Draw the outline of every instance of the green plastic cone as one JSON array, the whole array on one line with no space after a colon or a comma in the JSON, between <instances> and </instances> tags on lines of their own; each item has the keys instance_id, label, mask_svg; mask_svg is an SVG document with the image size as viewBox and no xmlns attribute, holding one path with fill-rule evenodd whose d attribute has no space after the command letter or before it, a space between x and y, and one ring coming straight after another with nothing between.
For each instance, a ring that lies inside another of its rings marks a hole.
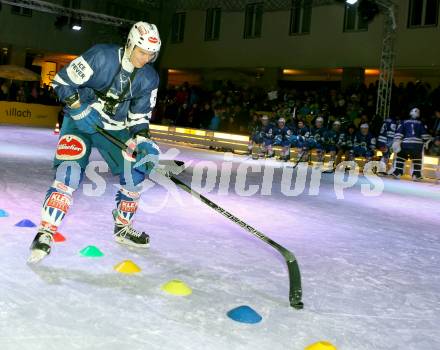
<instances>
[{"instance_id":1,"label":"green plastic cone","mask_svg":"<svg viewBox=\"0 0 440 350\"><path fill-rule=\"evenodd\" d=\"M90 245L92 246L88 246L80 251L80 255L84 257L89 257L93 258L105 256L104 255L96 246L94 246Z\"/></svg>"}]
</instances>

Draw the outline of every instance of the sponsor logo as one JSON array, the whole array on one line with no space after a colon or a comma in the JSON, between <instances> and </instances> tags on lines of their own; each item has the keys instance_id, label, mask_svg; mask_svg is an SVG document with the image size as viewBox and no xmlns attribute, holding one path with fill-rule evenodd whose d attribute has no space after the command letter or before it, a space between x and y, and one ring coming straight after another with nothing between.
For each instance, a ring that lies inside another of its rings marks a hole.
<instances>
[{"instance_id":1,"label":"sponsor logo","mask_svg":"<svg viewBox=\"0 0 440 350\"><path fill-rule=\"evenodd\" d=\"M155 43L153 44L158 43L159 39L158 41L158 38L154 37L149 37L148 40L150 43Z\"/></svg>"},{"instance_id":2,"label":"sponsor logo","mask_svg":"<svg viewBox=\"0 0 440 350\"><path fill-rule=\"evenodd\" d=\"M62 160L75 160L79 159L85 155L86 151L86 147L84 141L79 137L75 135L65 135L59 140L56 152L56 158Z\"/></svg>"},{"instance_id":3,"label":"sponsor logo","mask_svg":"<svg viewBox=\"0 0 440 350\"><path fill-rule=\"evenodd\" d=\"M137 208L137 202L127 201L121 201L120 204L120 210L124 212L127 212L132 213L136 212Z\"/></svg>"},{"instance_id":4,"label":"sponsor logo","mask_svg":"<svg viewBox=\"0 0 440 350\"><path fill-rule=\"evenodd\" d=\"M81 57L81 56L71 62L68 67L66 71L68 76L72 81L73 82L77 84L81 84L89 80L91 76L93 73L93 71L89 64L85 61L83 57Z\"/></svg>"},{"instance_id":5,"label":"sponsor logo","mask_svg":"<svg viewBox=\"0 0 440 350\"><path fill-rule=\"evenodd\" d=\"M16 110L18 109L14 107L7 110L6 111L6 115L12 117L18 117L31 118L32 116L32 114L30 110Z\"/></svg>"},{"instance_id":6,"label":"sponsor logo","mask_svg":"<svg viewBox=\"0 0 440 350\"><path fill-rule=\"evenodd\" d=\"M67 196L61 193L53 192L50 196L47 203L47 207L55 208L56 209L60 210L65 213L66 213L70 205L70 197Z\"/></svg>"},{"instance_id":7,"label":"sponsor logo","mask_svg":"<svg viewBox=\"0 0 440 350\"><path fill-rule=\"evenodd\" d=\"M72 63L72 69L76 74L79 78L84 79L85 79L85 74L83 72L85 68L85 66L81 63L77 63L79 64Z\"/></svg>"},{"instance_id":8,"label":"sponsor logo","mask_svg":"<svg viewBox=\"0 0 440 350\"><path fill-rule=\"evenodd\" d=\"M64 184L62 183L58 183L56 186L56 188L62 191L66 192L68 191L68 187Z\"/></svg>"}]
</instances>

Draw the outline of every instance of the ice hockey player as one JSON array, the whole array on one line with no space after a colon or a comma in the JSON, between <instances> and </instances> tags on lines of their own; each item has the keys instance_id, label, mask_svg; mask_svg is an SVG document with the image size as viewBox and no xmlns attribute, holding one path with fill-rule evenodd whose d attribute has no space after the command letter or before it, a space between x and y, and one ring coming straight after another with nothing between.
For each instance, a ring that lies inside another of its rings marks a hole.
<instances>
[{"instance_id":1,"label":"ice hockey player","mask_svg":"<svg viewBox=\"0 0 440 350\"><path fill-rule=\"evenodd\" d=\"M262 141L263 143L262 128L262 123L260 118L258 114L254 114L252 122L250 123L248 128L250 136L249 138L248 149L248 155L251 157L255 146L261 147Z\"/></svg>"},{"instance_id":2,"label":"ice hockey player","mask_svg":"<svg viewBox=\"0 0 440 350\"><path fill-rule=\"evenodd\" d=\"M334 169L335 165L335 161L336 155L340 153L341 126L341 122L339 120L335 120L332 125L332 129L327 131L324 136L324 151L330 154L329 166L330 170Z\"/></svg>"},{"instance_id":3,"label":"ice hockey player","mask_svg":"<svg viewBox=\"0 0 440 350\"><path fill-rule=\"evenodd\" d=\"M315 121L315 126L311 129L309 138L307 141L307 147L309 151L316 149L317 155L317 160L319 164L323 161L324 147L324 138L327 130L324 126L324 119L321 117L317 117Z\"/></svg>"},{"instance_id":4,"label":"ice hockey player","mask_svg":"<svg viewBox=\"0 0 440 350\"><path fill-rule=\"evenodd\" d=\"M296 118L290 118L286 123L287 129L288 127L291 133L290 139L293 136L291 135L296 135L298 126L297 127L297 122Z\"/></svg>"},{"instance_id":5,"label":"ice hockey player","mask_svg":"<svg viewBox=\"0 0 440 350\"><path fill-rule=\"evenodd\" d=\"M159 150L156 144L150 139L149 122L156 99L159 80L158 75L150 63L156 59L159 53L161 42L156 25L138 21L131 29L125 47L107 44L99 44L94 46L73 61L56 75L52 85L60 100L65 103L65 117L57 147L54 162L56 170L55 180L47 192L43 205L41 222L38 228L38 232L31 245L30 263L36 263L50 253L54 235L72 203L72 194L79 186L84 174L92 148L97 148L114 175L118 175L121 187L116 196L116 207L113 211L115 240L120 243L143 248L148 246L149 237L146 233L135 230L132 226L132 220L138 206L141 184L158 162ZM137 149L137 157L131 156L131 152L122 151L97 132L97 127L102 127L128 145L131 150Z\"/></svg>"},{"instance_id":6,"label":"ice hockey player","mask_svg":"<svg viewBox=\"0 0 440 350\"><path fill-rule=\"evenodd\" d=\"M265 157L270 158L274 156L274 152L272 148L272 147L274 140L274 131L275 125L270 121L268 116L267 115L263 115L261 119L262 124L261 137L262 140L260 152L258 156L261 157Z\"/></svg>"},{"instance_id":7,"label":"ice hockey player","mask_svg":"<svg viewBox=\"0 0 440 350\"><path fill-rule=\"evenodd\" d=\"M349 161L352 156L354 144L355 137L357 132L354 124L349 124L346 129L346 130L341 133L340 138L339 145L341 154L338 154L338 158L339 157L343 154L345 158L345 161Z\"/></svg>"},{"instance_id":8,"label":"ice hockey player","mask_svg":"<svg viewBox=\"0 0 440 350\"><path fill-rule=\"evenodd\" d=\"M296 148L298 156L296 162L302 161L307 159L308 153L306 145L307 139L309 138L310 134L309 128L306 126L303 120L299 120L297 124L297 127L295 133L290 137L291 145L291 146Z\"/></svg>"},{"instance_id":9,"label":"ice hockey player","mask_svg":"<svg viewBox=\"0 0 440 350\"><path fill-rule=\"evenodd\" d=\"M279 159L286 162L290 160L290 148L291 144L290 139L291 135L291 131L286 125L285 118L282 117L278 119L277 125L274 129L274 144L282 147L281 155Z\"/></svg>"},{"instance_id":10,"label":"ice hockey player","mask_svg":"<svg viewBox=\"0 0 440 350\"><path fill-rule=\"evenodd\" d=\"M378 173L384 175L386 174L387 163L388 164L392 150L392 145L394 141L394 138L397 126L397 120L391 117L385 118L385 120L381 128L377 141L377 149L382 152L382 156L380 162L384 164L380 167L386 171Z\"/></svg>"},{"instance_id":11,"label":"ice hockey player","mask_svg":"<svg viewBox=\"0 0 440 350\"><path fill-rule=\"evenodd\" d=\"M350 160L354 160L354 157L364 157L367 162L371 161L373 157L376 146L376 140L373 135L369 131L369 125L365 123L360 125L360 130L356 134L354 139L354 143L353 150L351 154Z\"/></svg>"},{"instance_id":12,"label":"ice hockey player","mask_svg":"<svg viewBox=\"0 0 440 350\"><path fill-rule=\"evenodd\" d=\"M398 180L403 173L405 159L412 159L413 171L412 176L413 180L417 181L422 179L422 175L421 171L424 143L430 139L426 126L419 120L420 116L420 112L419 108L412 108L409 114L410 118L400 123L396 131L393 146L393 150L397 155L395 169L392 175Z\"/></svg>"}]
</instances>

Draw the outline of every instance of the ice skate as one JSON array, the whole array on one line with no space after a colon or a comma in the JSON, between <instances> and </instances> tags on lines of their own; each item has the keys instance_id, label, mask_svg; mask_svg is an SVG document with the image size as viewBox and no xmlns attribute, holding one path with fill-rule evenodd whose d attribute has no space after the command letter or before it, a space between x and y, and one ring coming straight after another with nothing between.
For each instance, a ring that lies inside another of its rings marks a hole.
<instances>
[{"instance_id":1,"label":"ice skate","mask_svg":"<svg viewBox=\"0 0 440 350\"><path fill-rule=\"evenodd\" d=\"M121 224L115 223L114 234L114 238L117 243L123 244L135 247L144 248L148 248L150 239L149 235L144 232L138 231L131 226L131 224ZM117 210L113 210L113 216L115 217L118 215Z\"/></svg>"},{"instance_id":2,"label":"ice skate","mask_svg":"<svg viewBox=\"0 0 440 350\"><path fill-rule=\"evenodd\" d=\"M43 259L50 254L53 241L53 236L51 232L47 230L40 229L33 241L30 248L31 253L28 259L28 263L35 264L39 262Z\"/></svg>"}]
</instances>

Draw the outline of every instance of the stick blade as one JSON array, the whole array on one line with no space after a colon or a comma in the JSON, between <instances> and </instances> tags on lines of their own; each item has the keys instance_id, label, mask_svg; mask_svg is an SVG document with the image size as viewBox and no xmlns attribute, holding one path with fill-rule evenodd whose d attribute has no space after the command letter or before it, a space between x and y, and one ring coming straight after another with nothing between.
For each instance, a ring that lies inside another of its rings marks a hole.
<instances>
[{"instance_id":1,"label":"stick blade","mask_svg":"<svg viewBox=\"0 0 440 350\"><path fill-rule=\"evenodd\" d=\"M156 171L160 172L166 176L178 175L183 172L185 171L185 164L183 161L175 160L160 160L158 165L156 167Z\"/></svg>"}]
</instances>

